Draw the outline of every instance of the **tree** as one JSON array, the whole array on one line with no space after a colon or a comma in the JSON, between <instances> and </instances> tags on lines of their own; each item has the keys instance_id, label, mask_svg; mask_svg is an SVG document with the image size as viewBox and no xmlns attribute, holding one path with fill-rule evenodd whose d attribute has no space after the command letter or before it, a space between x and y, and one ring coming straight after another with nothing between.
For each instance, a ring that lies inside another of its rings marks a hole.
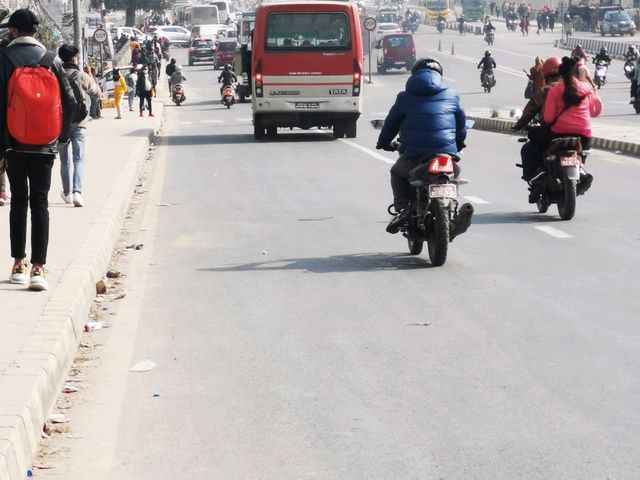
<instances>
[{"instance_id":1,"label":"tree","mask_svg":"<svg viewBox=\"0 0 640 480\"><path fill-rule=\"evenodd\" d=\"M120 10L125 10L126 14L125 26L135 26L135 17L136 11L141 9L145 11L161 11L167 9L169 6L169 0L104 0L104 4L107 11ZM99 0L92 0L92 7L99 10L102 2Z\"/></svg>"}]
</instances>

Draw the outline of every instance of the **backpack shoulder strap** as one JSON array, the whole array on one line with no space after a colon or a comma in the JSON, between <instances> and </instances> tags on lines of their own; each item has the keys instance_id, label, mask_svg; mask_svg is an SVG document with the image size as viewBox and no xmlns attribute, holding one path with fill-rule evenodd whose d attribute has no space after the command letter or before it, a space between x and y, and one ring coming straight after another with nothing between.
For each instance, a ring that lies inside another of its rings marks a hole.
<instances>
[{"instance_id":1,"label":"backpack shoulder strap","mask_svg":"<svg viewBox=\"0 0 640 480\"><path fill-rule=\"evenodd\" d=\"M46 51L42 58L38 61L38 65L48 68L51 68L54 62L56 57L55 53L50 51Z\"/></svg>"}]
</instances>

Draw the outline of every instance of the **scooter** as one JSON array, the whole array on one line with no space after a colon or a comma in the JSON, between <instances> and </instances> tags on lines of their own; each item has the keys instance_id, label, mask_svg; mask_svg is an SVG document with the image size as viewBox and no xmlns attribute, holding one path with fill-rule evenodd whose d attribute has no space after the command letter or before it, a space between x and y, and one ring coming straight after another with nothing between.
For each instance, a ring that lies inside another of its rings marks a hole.
<instances>
[{"instance_id":1,"label":"scooter","mask_svg":"<svg viewBox=\"0 0 640 480\"><path fill-rule=\"evenodd\" d=\"M604 60L597 60L595 66L594 77L594 81L598 88L599 89L606 84L606 77L608 69L608 63Z\"/></svg>"},{"instance_id":2,"label":"scooter","mask_svg":"<svg viewBox=\"0 0 640 480\"><path fill-rule=\"evenodd\" d=\"M458 22L458 30L460 35L464 35L465 33L465 23L463 20L462 22Z\"/></svg>"},{"instance_id":3,"label":"scooter","mask_svg":"<svg viewBox=\"0 0 640 480\"><path fill-rule=\"evenodd\" d=\"M230 109L232 105L236 103L235 94L235 89L233 85L224 85L222 89L221 98L221 103L227 107L227 109Z\"/></svg>"},{"instance_id":4,"label":"scooter","mask_svg":"<svg viewBox=\"0 0 640 480\"><path fill-rule=\"evenodd\" d=\"M441 19L437 21L437 29L439 33L443 33L443 32L445 28L445 21Z\"/></svg>"},{"instance_id":5,"label":"scooter","mask_svg":"<svg viewBox=\"0 0 640 480\"><path fill-rule=\"evenodd\" d=\"M172 97L172 101L178 106L180 106L186 99L186 97L184 93L184 88L182 84L176 84L173 86Z\"/></svg>"},{"instance_id":6,"label":"scooter","mask_svg":"<svg viewBox=\"0 0 640 480\"><path fill-rule=\"evenodd\" d=\"M635 72L635 68L636 62L633 60L627 60L624 65L623 68L625 77L630 80L633 78Z\"/></svg>"},{"instance_id":7,"label":"scooter","mask_svg":"<svg viewBox=\"0 0 640 480\"><path fill-rule=\"evenodd\" d=\"M482 73L481 83L484 89L484 93L490 93L491 89L496 85L495 77L492 68L491 70L487 70Z\"/></svg>"},{"instance_id":8,"label":"scooter","mask_svg":"<svg viewBox=\"0 0 640 480\"><path fill-rule=\"evenodd\" d=\"M489 31L491 32L487 32L485 36L485 40L489 46L494 44L495 34L493 31Z\"/></svg>"}]
</instances>

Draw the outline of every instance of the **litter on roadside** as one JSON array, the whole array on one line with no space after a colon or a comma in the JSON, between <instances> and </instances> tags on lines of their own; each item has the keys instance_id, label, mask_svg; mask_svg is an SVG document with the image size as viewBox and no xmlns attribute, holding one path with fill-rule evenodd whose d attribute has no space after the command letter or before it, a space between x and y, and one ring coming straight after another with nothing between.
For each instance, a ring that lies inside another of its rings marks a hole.
<instances>
[{"instance_id":1,"label":"litter on roadside","mask_svg":"<svg viewBox=\"0 0 640 480\"><path fill-rule=\"evenodd\" d=\"M146 360L137 363L133 366L130 369L131 372L146 372L151 370L156 366L155 362L154 362L150 360Z\"/></svg>"},{"instance_id":2,"label":"litter on roadside","mask_svg":"<svg viewBox=\"0 0 640 480\"><path fill-rule=\"evenodd\" d=\"M48 420L52 423L57 424L65 423L69 422L69 419L64 415L66 414L59 413L55 413L50 415Z\"/></svg>"}]
</instances>

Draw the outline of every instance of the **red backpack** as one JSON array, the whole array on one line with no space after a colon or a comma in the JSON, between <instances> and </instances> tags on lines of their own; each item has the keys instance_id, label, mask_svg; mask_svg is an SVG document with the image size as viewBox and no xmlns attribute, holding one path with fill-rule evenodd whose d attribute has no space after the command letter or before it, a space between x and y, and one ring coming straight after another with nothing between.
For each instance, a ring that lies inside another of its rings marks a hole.
<instances>
[{"instance_id":1,"label":"red backpack","mask_svg":"<svg viewBox=\"0 0 640 480\"><path fill-rule=\"evenodd\" d=\"M30 146L43 146L48 145L57 140L61 132L63 114L59 81L51 69L53 63L56 57L54 53L48 51L36 64L28 65L14 52L13 48L5 48L4 53L15 69L8 82L7 108L7 128L11 137L20 144Z\"/></svg>"}]
</instances>

